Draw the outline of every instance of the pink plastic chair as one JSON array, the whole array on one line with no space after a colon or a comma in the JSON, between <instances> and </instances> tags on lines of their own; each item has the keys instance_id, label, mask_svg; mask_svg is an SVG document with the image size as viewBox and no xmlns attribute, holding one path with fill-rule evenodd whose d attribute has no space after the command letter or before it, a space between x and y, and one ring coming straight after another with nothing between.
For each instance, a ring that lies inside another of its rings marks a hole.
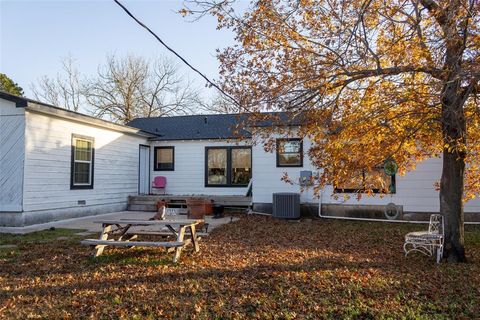
<instances>
[{"instance_id":1,"label":"pink plastic chair","mask_svg":"<svg viewBox=\"0 0 480 320\"><path fill-rule=\"evenodd\" d=\"M152 188L157 189L163 189L163 194L165 194L165 190L167 181L166 177L162 176L156 176L153 181L152 186Z\"/></svg>"}]
</instances>

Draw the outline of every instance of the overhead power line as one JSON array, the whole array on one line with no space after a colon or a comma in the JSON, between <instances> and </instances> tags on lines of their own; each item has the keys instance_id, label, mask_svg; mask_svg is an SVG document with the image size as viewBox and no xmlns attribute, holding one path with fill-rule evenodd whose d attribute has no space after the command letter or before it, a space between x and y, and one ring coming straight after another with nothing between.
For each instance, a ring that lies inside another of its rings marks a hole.
<instances>
[{"instance_id":1,"label":"overhead power line","mask_svg":"<svg viewBox=\"0 0 480 320\"><path fill-rule=\"evenodd\" d=\"M148 31L152 35L168 50L176 56L185 64L191 69L198 74L221 93L238 106L240 106L236 99L227 93L216 84L208 78L208 77L193 66L184 58L178 53L173 49L166 44L160 37L147 26L137 18L118 0L113 1L120 6L127 14L142 27Z\"/></svg>"}]
</instances>

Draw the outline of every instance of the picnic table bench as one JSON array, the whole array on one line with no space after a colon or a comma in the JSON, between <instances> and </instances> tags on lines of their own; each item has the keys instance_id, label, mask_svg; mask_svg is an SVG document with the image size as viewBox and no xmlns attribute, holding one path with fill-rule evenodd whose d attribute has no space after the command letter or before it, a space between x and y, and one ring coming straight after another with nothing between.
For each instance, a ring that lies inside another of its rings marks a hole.
<instances>
[{"instance_id":1,"label":"picnic table bench","mask_svg":"<svg viewBox=\"0 0 480 320\"><path fill-rule=\"evenodd\" d=\"M200 238L196 231L196 226L205 221L193 219L173 220L146 220L124 219L108 219L94 222L102 224L102 231L99 239L86 239L80 242L85 245L95 246L95 251L94 256L97 257L101 255L106 246L133 247L137 246L146 247L163 247L173 249L175 252L173 262L178 262L182 249L189 244L193 244L196 253L199 251L199 243ZM174 241L132 241L140 235L146 235L153 235L166 236L171 235L177 239ZM133 227L159 227L158 232L154 231L145 231L130 229ZM185 238L186 234L190 238ZM166 227L167 232L163 231Z\"/></svg>"}]
</instances>

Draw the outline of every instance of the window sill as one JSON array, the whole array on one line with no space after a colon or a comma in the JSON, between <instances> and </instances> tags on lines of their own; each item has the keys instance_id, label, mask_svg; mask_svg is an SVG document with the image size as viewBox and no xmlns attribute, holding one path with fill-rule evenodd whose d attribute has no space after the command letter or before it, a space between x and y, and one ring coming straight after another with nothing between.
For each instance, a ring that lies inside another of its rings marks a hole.
<instances>
[{"instance_id":1,"label":"window sill","mask_svg":"<svg viewBox=\"0 0 480 320\"><path fill-rule=\"evenodd\" d=\"M371 192L367 192L363 189L334 189L333 193L336 194L357 194L355 193L364 194L368 194ZM386 192L382 192L382 191L378 189L374 189L371 193L376 194L388 194L392 195L396 193Z\"/></svg>"},{"instance_id":2,"label":"window sill","mask_svg":"<svg viewBox=\"0 0 480 320\"><path fill-rule=\"evenodd\" d=\"M93 185L72 185L71 187L70 185L70 190L74 190L89 189L93 189Z\"/></svg>"},{"instance_id":3,"label":"window sill","mask_svg":"<svg viewBox=\"0 0 480 320\"><path fill-rule=\"evenodd\" d=\"M278 163L276 167L279 168L299 168L303 167L303 164L299 165L280 165Z\"/></svg>"},{"instance_id":4,"label":"window sill","mask_svg":"<svg viewBox=\"0 0 480 320\"><path fill-rule=\"evenodd\" d=\"M217 188L244 188L248 187L248 184L242 185L231 185L225 184L221 185L211 184L205 184L206 189L207 188L212 188L210 187Z\"/></svg>"}]
</instances>

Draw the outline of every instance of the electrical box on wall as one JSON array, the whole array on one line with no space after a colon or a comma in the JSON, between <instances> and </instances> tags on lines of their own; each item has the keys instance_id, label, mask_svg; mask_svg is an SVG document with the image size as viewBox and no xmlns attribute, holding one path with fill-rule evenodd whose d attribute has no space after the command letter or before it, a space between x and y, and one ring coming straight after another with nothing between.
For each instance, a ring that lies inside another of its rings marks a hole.
<instances>
[{"instance_id":1,"label":"electrical box on wall","mask_svg":"<svg viewBox=\"0 0 480 320\"><path fill-rule=\"evenodd\" d=\"M312 171L300 171L300 185L303 186L311 186L312 184Z\"/></svg>"}]
</instances>

